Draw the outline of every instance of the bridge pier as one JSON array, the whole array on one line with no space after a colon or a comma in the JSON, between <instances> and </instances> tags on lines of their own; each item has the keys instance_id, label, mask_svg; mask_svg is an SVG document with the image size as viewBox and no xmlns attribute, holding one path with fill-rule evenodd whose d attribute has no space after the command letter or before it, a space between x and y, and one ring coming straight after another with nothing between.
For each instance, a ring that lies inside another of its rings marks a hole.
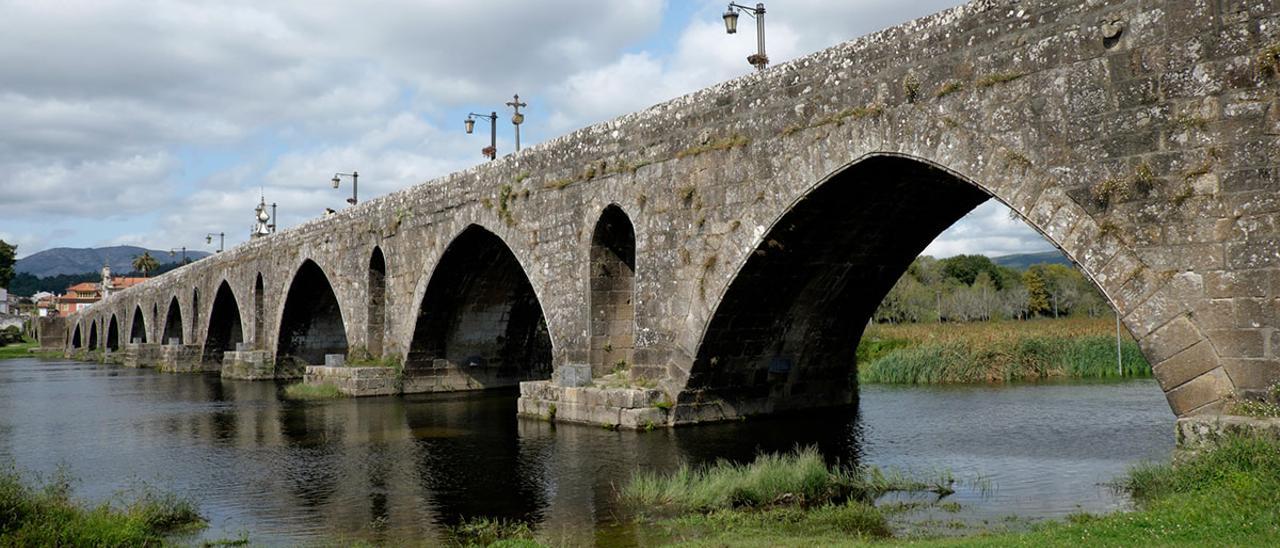
<instances>
[{"instance_id":1,"label":"bridge pier","mask_svg":"<svg viewBox=\"0 0 1280 548\"><path fill-rule=\"evenodd\" d=\"M206 370L202 358L201 346L197 345L177 345L171 344L162 347L160 358L157 369L162 372L182 373L187 372L202 372Z\"/></svg>"},{"instance_id":2,"label":"bridge pier","mask_svg":"<svg viewBox=\"0 0 1280 548\"><path fill-rule=\"evenodd\" d=\"M349 396L383 396L401 393L402 378L398 369L390 367L307 366L304 378L304 384L333 384L342 393Z\"/></svg>"},{"instance_id":3,"label":"bridge pier","mask_svg":"<svg viewBox=\"0 0 1280 548\"><path fill-rule=\"evenodd\" d=\"M130 344L126 344L122 352L122 365L132 368L155 367L159 364L161 357L162 345L155 343L134 343Z\"/></svg>"},{"instance_id":4,"label":"bridge pier","mask_svg":"<svg viewBox=\"0 0 1280 548\"><path fill-rule=\"evenodd\" d=\"M581 386L561 386L552 381L532 381L520 383L520 396L517 409L520 416L543 419L548 421L592 424L615 428L632 429L646 429L671 425L671 404L664 391L652 388Z\"/></svg>"},{"instance_id":5,"label":"bridge pier","mask_svg":"<svg viewBox=\"0 0 1280 548\"><path fill-rule=\"evenodd\" d=\"M236 350L224 352L221 373L221 378L245 380L273 380L277 378L275 364L269 352L264 350Z\"/></svg>"}]
</instances>

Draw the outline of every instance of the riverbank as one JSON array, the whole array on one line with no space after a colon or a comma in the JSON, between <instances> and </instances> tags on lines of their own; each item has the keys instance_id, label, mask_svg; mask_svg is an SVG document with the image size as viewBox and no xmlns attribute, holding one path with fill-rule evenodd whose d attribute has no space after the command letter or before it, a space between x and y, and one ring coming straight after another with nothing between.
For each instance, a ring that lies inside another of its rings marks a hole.
<instances>
[{"instance_id":1,"label":"riverbank","mask_svg":"<svg viewBox=\"0 0 1280 548\"><path fill-rule=\"evenodd\" d=\"M18 343L10 344L4 346L0 346L0 359L6 359L28 357L34 356L29 350L38 347L37 343L28 341Z\"/></svg>"},{"instance_id":2,"label":"riverbank","mask_svg":"<svg viewBox=\"0 0 1280 548\"><path fill-rule=\"evenodd\" d=\"M1280 502L1274 496L1280 489L1280 441L1272 438L1236 437L1223 440L1219 447L1179 466L1149 464L1138 466L1112 487L1132 496L1136 510L1105 515L1074 514L1066 520L1038 524L1030 532L980 533L957 537L899 537L891 530L889 517L927 507L949 507L944 497L932 503L874 502L888 490L930 490L930 482L898 481L878 484L873 473L827 467L816 454L802 451L786 455L762 456L752 463L738 466L721 463L702 469L683 468L665 476L639 475L621 492L621 497L637 509L637 543L642 546L724 546L745 547L806 546L1068 546L1091 545L1123 546L1182 545L1263 546L1280 537ZM538 545L538 534L524 528L515 537L525 546Z\"/></svg>"},{"instance_id":3,"label":"riverbank","mask_svg":"<svg viewBox=\"0 0 1280 548\"><path fill-rule=\"evenodd\" d=\"M0 469L0 546L156 546L165 544L170 535L203 527L204 521L191 502L172 495L144 489L134 493L126 502L117 505L101 504L93 507L72 499L71 480L64 474L56 474L47 481L30 480L6 465Z\"/></svg>"},{"instance_id":4,"label":"riverbank","mask_svg":"<svg viewBox=\"0 0 1280 548\"><path fill-rule=\"evenodd\" d=\"M1151 369L1134 340L1124 331L1121 340L1121 359L1123 371L1118 367L1114 318L1066 318L1011 321L955 323L874 324L864 334L857 350L859 382L898 384L994 383L1065 378L1089 379L1152 376Z\"/></svg>"}]
</instances>

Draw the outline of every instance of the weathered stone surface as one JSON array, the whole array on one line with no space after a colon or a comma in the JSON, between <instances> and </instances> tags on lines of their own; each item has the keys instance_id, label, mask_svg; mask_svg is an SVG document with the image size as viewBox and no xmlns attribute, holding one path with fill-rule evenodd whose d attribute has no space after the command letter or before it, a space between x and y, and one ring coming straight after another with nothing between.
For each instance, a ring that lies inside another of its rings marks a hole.
<instances>
[{"instance_id":1,"label":"weathered stone surface","mask_svg":"<svg viewBox=\"0 0 1280 548\"><path fill-rule=\"evenodd\" d=\"M157 369L162 372L176 373L203 372L217 369L212 369L210 364L206 364L202 359L201 347L196 345L162 345Z\"/></svg>"},{"instance_id":2,"label":"weathered stone surface","mask_svg":"<svg viewBox=\"0 0 1280 548\"><path fill-rule=\"evenodd\" d=\"M157 367L160 363L162 354L161 345L157 344L148 344L138 343L136 344L126 344L123 353L123 358L122 365L133 368L150 367Z\"/></svg>"},{"instance_id":3,"label":"weathered stone surface","mask_svg":"<svg viewBox=\"0 0 1280 548\"><path fill-rule=\"evenodd\" d=\"M253 350L225 351L220 374L222 378L245 380L272 380L277 378L275 364L269 352Z\"/></svg>"},{"instance_id":4,"label":"weathered stone surface","mask_svg":"<svg viewBox=\"0 0 1280 548\"><path fill-rule=\"evenodd\" d=\"M1280 439L1280 419L1272 418L1257 418L1218 414L1208 414L1181 418L1176 423L1176 444L1177 454L1174 460L1185 460L1193 457L1200 452L1216 448L1222 441L1234 436L1259 436Z\"/></svg>"},{"instance_id":5,"label":"weathered stone surface","mask_svg":"<svg viewBox=\"0 0 1280 548\"><path fill-rule=\"evenodd\" d=\"M400 392L398 373L395 369L387 367L307 366L303 382L307 384L333 384L342 393L351 396L378 396L393 395Z\"/></svg>"},{"instance_id":6,"label":"weathered stone surface","mask_svg":"<svg viewBox=\"0 0 1280 548\"><path fill-rule=\"evenodd\" d=\"M854 392L852 350L872 310L917 253L944 228L990 196L1003 201L1061 246L1107 294L1154 363L1173 410L1180 414L1214 408L1222 395L1271 378L1280 294L1280 115L1280 76L1262 52L1280 42L1275 26L1280 6L1262 2L1229 14L1203 1L1100 2L991 0L966 4L543 143L513 155L379 198L236 247L113 295L67 320L61 338L72 354L130 341L171 341L215 358L243 343L297 374L329 352L400 360L405 391L470 390L555 378L564 390L520 407L545 415L544 402L570 396L574 419L623 424L653 417L573 390L584 383L578 367L601 373L625 368L634 384L656 385L675 406L666 422L676 424L849 403ZM1119 38L1105 39L1097 23L1103 19L1127 22Z\"/></svg>"}]
</instances>

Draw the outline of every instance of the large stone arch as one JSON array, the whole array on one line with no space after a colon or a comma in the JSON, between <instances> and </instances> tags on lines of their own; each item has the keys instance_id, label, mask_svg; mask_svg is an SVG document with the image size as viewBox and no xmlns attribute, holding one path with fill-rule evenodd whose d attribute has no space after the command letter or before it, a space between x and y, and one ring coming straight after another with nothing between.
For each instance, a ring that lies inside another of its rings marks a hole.
<instances>
[{"instance_id":1,"label":"large stone arch","mask_svg":"<svg viewBox=\"0 0 1280 548\"><path fill-rule=\"evenodd\" d=\"M554 349L541 302L523 266L503 239L480 225L472 224L463 229L445 248L425 282L412 337L405 360L406 391L454 390L512 385L524 380L551 377Z\"/></svg>"},{"instance_id":2,"label":"large stone arch","mask_svg":"<svg viewBox=\"0 0 1280 548\"><path fill-rule=\"evenodd\" d=\"M295 271L282 304L278 324L276 356L277 364L293 368L305 364L322 364L327 354L346 354L348 350L345 316L339 299L327 274L314 260L305 259Z\"/></svg>"},{"instance_id":3,"label":"large stone arch","mask_svg":"<svg viewBox=\"0 0 1280 548\"><path fill-rule=\"evenodd\" d=\"M70 337L71 348L76 349L80 349L82 345L81 327L79 323L75 323L74 326L73 331Z\"/></svg>"},{"instance_id":4,"label":"large stone arch","mask_svg":"<svg viewBox=\"0 0 1280 548\"><path fill-rule=\"evenodd\" d=\"M132 344L135 340L142 343L147 343L149 339L142 304L136 305L132 314L132 319L130 323L130 329L128 337L128 342Z\"/></svg>"},{"instance_id":5,"label":"large stone arch","mask_svg":"<svg viewBox=\"0 0 1280 548\"><path fill-rule=\"evenodd\" d=\"M244 333L240 307L229 283L224 279L218 286L211 307L202 353L204 362L222 364L225 352L235 350L238 343L244 342Z\"/></svg>"},{"instance_id":6,"label":"large stone arch","mask_svg":"<svg viewBox=\"0 0 1280 548\"><path fill-rule=\"evenodd\" d=\"M162 335L160 340L161 344L169 345L173 341L180 345L184 343L184 330L181 305L177 296L175 294L171 299L167 309L165 319L161 333Z\"/></svg>"},{"instance_id":7,"label":"large stone arch","mask_svg":"<svg viewBox=\"0 0 1280 548\"><path fill-rule=\"evenodd\" d=\"M674 423L719 420L796 408L846 404L853 398L853 352L872 311L915 256L941 232L986 199L996 199L1011 207L1033 228L1062 249L1105 294L1140 343L1177 415L1211 409L1231 386L1213 354L1200 354L1190 368L1164 363L1205 338L1194 326L1176 324L1184 316L1167 308L1191 311L1195 301L1157 302L1164 310L1145 306L1179 281L1175 277L1157 280L1134 254L1102 230L1090 214L1058 188L1036 183L1010 183L1011 173L999 173L988 186L901 150L911 147L901 145L897 151L865 154L822 177L799 193L770 223L756 228L754 242L726 273L723 284L709 286L705 277L698 288L707 309L694 309L690 319L700 325L688 368L674 367L673 382L680 394ZM991 173L981 156L985 147L974 145L978 160L963 165ZM1026 178L1044 177L1026 165L1019 172ZM989 147L991 141L974 137Z\"/></svg>"},{"instance_id":8,"label":"large stone arch","mask_svg":"<svg viewBox=\"0 0 1280 548\"><path fill-rule=\"evenodd\" d=\"M381 357L383 353L383 342L386 328L387 294L387 266L384 254L380 246L374 246L369 258L366 278L367 302L366 316L367 332L367 349L372 357Z\"/></svg>"},{"instance_id":9,"label":"large stone arch","mask_svg":"<svg viewBox=\"0 0 1280 548\"><path fill-rule=\"evenodd\" d=\"M120 350L120 329L118 320L116 314L112 313L109 320L108 326L106 330L106 335L105 348L113 352Z\"/></svg>"},{"instance_id":10,"label":"large stone arch","mask_svg":"<svg viewBox=\"0 0 1280 548\"><path fill-rule=\"evenodd\" d=\"M591 359L593 377L605 375L615 368L626 368L634 363L635 325L636 232L630 218L620 206L612 204L602 210L595 224L590 242L588 279L589 297Z\"/></svg>"},{"instance_id":11,"label":"large stone arch","mask_svg":"<svg viewBox=\"0 0 1280 548\"><path fill-rule=\"evenodd\" d=\"M258 271L255 277L253 293L253 311L254 343L256 348L260 349L265 349L266 332L265 325L265 286L262 273Z\"/></svg>"}]
</instances>

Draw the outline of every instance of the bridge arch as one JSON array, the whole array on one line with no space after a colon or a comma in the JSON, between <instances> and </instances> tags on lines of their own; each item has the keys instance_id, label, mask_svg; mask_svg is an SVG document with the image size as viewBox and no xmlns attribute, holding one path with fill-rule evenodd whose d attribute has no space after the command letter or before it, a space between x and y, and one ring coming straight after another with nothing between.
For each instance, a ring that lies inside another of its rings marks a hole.
<instances>
[{"instance_id":1,"label":"bridge arch","mask_svg":"<svg viewBox=\"0 0 1280 548\"><path fill-rule=\"evenodd\" d=\"M589 298L591 358L593 377L608 374L617 366L626 367L633 363L635 343L635 307L636 235L631 219L618 204L611 204L602 211L593 229L589 255Z\"/></svg>"},{"instance_id":2,"label":"bridge arch","mask_svg":"<svg viewBox=\"0 0 1280 548\"><path fill-rule=\"evenodd\" d=\"M244 342L244 335L240 309L234 294L228 282L223 280L216 291L209 316L203 351L203 361L220 364L223 362L224 352L235 350L236 344Z\"/></svg>"},{"instance_id":3,"label":"bridge arch","mask_svg":"<svg viewBox=\"0 0 1280 548\"><path fill-rule=\"evenodd\" d=\"M367 272L366 288L368 292L367 322L367 349L372 356L379 357L383 355L383 341L386 323L386 275L387 269L385 257L380 246L375 246L370 256Z\"/></svg>"},{"instance_id":4,"label":"bridge arch","mask_svg":"<svg viewBox=\"0 0 1280 548\"><path fill-rule=\"evenodd\" d=\"M265 288L262 273L258 272L256 275L253 293L253 307L254 343L256 348L261 349L265 347L265 326L264 322L265 316L264 312L265 304Z\"/></svg>"},{"instance_id":5,"label":"bridge arch","mask_svg":"<svg viewBox=\"0 0 1280 548\"><path fill-rule=\"evenodd\" d=\"M117 315L113 313L110 317L107 330L106 331L106 348L111 351L118 351L120 347L120 332L119 323L117 319Z\"/></svg>"},{"instance_id":6,"label":"bridge arch","mask_svg":"<svg viewBox=\"0 0 1280 548\"><path fill-rule=\"evenodd\" d=\"M132 344L135 340L143 343L147 343L148 339L145 319L141 304L137 304L133 312L131 324L127 341Z\"/></svg>"},{"instance_id":7,"label":"bridge arch","mask_svg":"<svg viewBox=\"0 0 1280 548\"><path fill-rule=\"evenodd\" d=\"M79 323L76 323L74 326L73 331L70 337L71 348L78 349L82 347L81 327Z\"/></svg>"},{"instance_id":8,"label":"bridge arch","mask_svg":"<svg viewBox=\"0 0 1280 548\"><path fill-rule=\"evenodd\" d=\"M183 329L183 321L181 307L178 297L176 295L171 298L166 314L166 317L162 333L161 343L167 345L176 340L179 345L184 344Z\"/></svg>"},{"instance_id":9,"label":"bridge arch","mask_svg":"<svg viewBox=\"0 0 1280 548\"><path fill-rule=\"evenodd\" d=\"M713 305L700 334L688 373L675 379L681 388L675 422L713 420L799 408L847 404L854 398L855 349L865 326L881 300L914 259L936 236L983 202L993 198L1010 206L1032 227L1075 259L1073 246L1063 246L1062 236L1093 220L1081 207L1063 196L1031 198L1003 193L1008 187L987 187L918 157L895 153L868 154L834 171L804 191L766 226L750 252L741 257L718 294L702 296ZM1085 276L1097 285L1123 318L1134 311L1134 303L1117 301L1114 294L1122 283L1087 260L1077 262ZM1151 332L1133 329L1133 318L1125 318L1153 365L1171 354L1156 341L1143 341L1140 335ZM1171 379L1156 375L1166 393L1195 377ZM1175 413L1181 414L1211 402L1180 404L1170 397ZM1051 201L1055 207L1046 213L1039 204ZM1053 226L1065 218L1073 224Z\"/></svg>"},{"instance_id":10,"label":"bridge arch","mask_svg":"<svg viewBox=\"0 0 1280 548\"><path fill-rule=\"evenodd\" d=\"M322 364L326 354L347 354L348 342L342 308L327 274L315 261L306 258L295 272L281 309L276 352L277 363L310 364Z\"/></svg>"},{"instance_id":11,"label":"bridge arch","mask_svg":"<svg viewBox=\"0 0 1280 548\"><path fill-rule=\"evenodd\" d=\"M191 318L190 337L193 344L197 344L199 340L200 312L199 288L192 288L192 295L190 311Z\"/></svg>"},{"instance_id":12,"label":"bridge arch","mask_svg":"<svg viewBox=\"0 0 1280 548\"><path fill-rule=\"evenodd\" d=\"M90 324L88 342L88 350L93 351L98 350L98 323L97 319L91 319Z\"/></svg>"},{"instance_id":13,"label":"bridge arch","mask_svg":"<svg viewBox=\"0 0 1280 548\"><path fill-rule=\"evenodd\" d=\"M498 235L479 225L472 223L455 236L440 256L426 281L418 307L418 314L405 363L407 383L417 379L460 374L471 381L451 388L490 387L515 384L523 380L550 378L552 368L553 346L541 302L524 268L508 245Z\"/></svg>"}]
</instances>

